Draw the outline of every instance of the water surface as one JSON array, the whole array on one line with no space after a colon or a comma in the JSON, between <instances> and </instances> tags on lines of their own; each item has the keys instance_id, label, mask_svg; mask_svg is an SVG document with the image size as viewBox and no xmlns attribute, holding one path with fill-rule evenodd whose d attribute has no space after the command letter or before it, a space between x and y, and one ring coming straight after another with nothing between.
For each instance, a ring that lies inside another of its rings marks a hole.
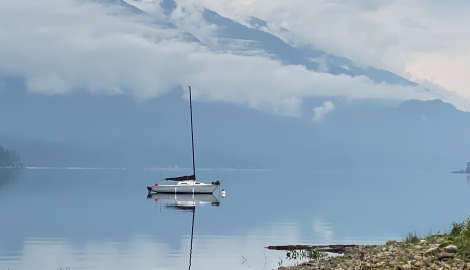
<instances>
[{"instance_id":1,"label":"water surface","mask_svg":"<svg viewBox=\"0 0 470 270\"><path fill-rule=\"evenodd\" d=\"M470 181L465 176L442 173L336 173L257 171L198 171L198 179L211 181L220 179L227 194L225 198L219 197L219 190L204 204L196 206L195 210L171 207L175 202L147 197L146 186L160 180L160 170L106 170L27 169L22 171L0 171L0 269L124 269L188 269L191 262L191 269L240 269L244 268L269 269L277 268L280 257L285 261L284 252L264 249L269 245L350 243L374 243L394 239L399 240L411 230L423 235L448 229L453 220L463 220L470 212ZM194 212L194 229L190 263L191 235ZM183 173L163 171L163 177Z\"/></svg>"}]
</instances>

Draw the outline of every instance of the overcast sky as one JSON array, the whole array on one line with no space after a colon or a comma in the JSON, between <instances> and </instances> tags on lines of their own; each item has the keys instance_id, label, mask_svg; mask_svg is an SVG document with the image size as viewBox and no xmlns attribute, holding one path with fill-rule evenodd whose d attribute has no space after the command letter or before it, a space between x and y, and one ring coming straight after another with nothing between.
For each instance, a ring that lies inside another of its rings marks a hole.
<instances>
[{"instance_id":1,"label":"overcast sky","mask_svg":"<svg viewBox=\"0 0 470 270\"><path fill-rule=\"evenodd\" d=\"M439 97L465 110L470 110L470 91L466 87L470 82L470 77L464 73L470 70L470 57L466 50L470 44L469 26L464 20L470 5L463 1L455 1L450 4L438 1L378 1L326 1L304 0L283 1L211 0L178 0L186 9L179 9L167 18L159 8L159 0L127 0L150 14L150 17L125 14L120 6L106 6L87 1L69 0L3 0L0 12L0 76L24 77L29 92L64 93L81 89L112 94L130 92L138 99L155 98L177 85L193 85L196 99L221 100L247 104L251 107L267 110L283 115L300 116L302 100L307 97L388 98L403 100L413 98L425 100ZM309 44L326 52L350 58L358 65L383 68L420 83L439 94L430 94L421 87L408 87L375 83L364 77L339 76L310 71L301 66L287 66L268 58L262 51L244 55L231 50L244 44L235 42L222 50L214 50L220 43L215 34L216 26L207 24L202 18L200 6L204 6L242 23L250 16L256 16L274 23L266 29L294 45ZM185 41L183 31L189 31L206 44L212 44L211 48ZM153 24L156 18L174 23L179 29L170 29ZM277 30L279 26L287 28L291 34L282 34ZM331 111L335 104L326 103Z\"/></svg>"}]
</instances>

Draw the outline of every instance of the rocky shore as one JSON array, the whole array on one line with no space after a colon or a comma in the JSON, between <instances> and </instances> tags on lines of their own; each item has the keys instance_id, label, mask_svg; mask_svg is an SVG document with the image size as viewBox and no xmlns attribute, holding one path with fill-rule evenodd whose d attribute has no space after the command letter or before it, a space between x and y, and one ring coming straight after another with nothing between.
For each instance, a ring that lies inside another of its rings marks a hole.
<instances>
[{"instance_id":1,"label":"rocky shore","mask_svg":"<svg viewBox=\"0 0 470 270\"><path fill-rule=\"evenodd\" d=\"M449 235L431 235L421 239L417 237L407 237L404 242L399 242L391 240L382 245L362 245L345 247L342 255L334 256L324 254L307 262L301 263L295 266L280 266L277 270L307 270L322 269L326 270L341 269L358 269L363 270L378 269L453 269L470 270L470 252L466 251L465 246L459 249L459 246L466 245L461 243L462 237L456 236Z\"/></svg>"}]
</instances>

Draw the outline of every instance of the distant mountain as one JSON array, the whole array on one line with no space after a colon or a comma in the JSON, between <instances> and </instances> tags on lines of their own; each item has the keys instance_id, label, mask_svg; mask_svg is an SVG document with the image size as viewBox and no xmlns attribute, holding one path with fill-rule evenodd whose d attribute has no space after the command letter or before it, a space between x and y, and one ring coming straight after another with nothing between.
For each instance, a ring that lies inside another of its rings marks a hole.
<instances>
[{"instance_id":1,"label":"distant mountain","mask_svg":"<svg viewBox=\"0 0 470 270\"><path fill-rule=\"evenodd\" d=\"M424 102L413 100L404 102L394 107L386 107L365 101L343 102L339 99L334 99L336 108L325 116L324 121L316 124L307 116L297 118L276 116L226 102L193 102L196 161L196 167L226 167L286 169L339 170L440 170L447 171L470 158L470 113L459 111L453 106L438 100ZM0 144L16 149L21 153L28 166L86 166L99 167L134 166L139 167L176 165L191 167L191 149L188 100L182 99L184 92L180 89L160 98L139 103L129 96L95 96L84 93L77 93L70 96L51 96L27 94L24 89L13 89L0 92L0 133L11 135L0 137ZM312 99L305 102L310 106L321 104L324 100Z\"/></svg>"},{"instance_id":2,"label":"distant mountain","mask_svg":"<svg viewBox=\"0 0 470 270\"><path fill-rule=\"evenodd\" d=\"M310 70L329 73L337 75L342 74L353 76L365 76L377 83L382 83L402 85L416 86L417 84L391 72L373 67L361 67L355 66L351 60L344 57L332 55L320 50L315 49L311 46L307 46L295 47L287 43L277 36L262 30L267 26L268 22L252 16L248 27L228 18L224 17L213 11L203 7L203 16L207 23L213 24L217 26L217 36L222 44L224 42L240 40L249 41L244 43L244 47L238 47L241 53L250 50L264 51L269 56L274 59L279 60L284 64L289 65L301 65ZM161 5L165 14L170 15L179 4L172 0L162 0ZM212 45L201 43L214 50L219 48L210 46ZM289 31L283 28L284 32Z\"/></svg>"},{"instance_id":3,"label":"distant mountain","mask_svg":"<svg viewBox=\"0 0 470 270\"><path fill-rule=\"evenodd\" d=\"M269 22L255 17L251 17L248 26L243 25L229 18L224 17L217 13L204 7L199 7L202 10L203 18L207 23L217 26L216 35L217 42L203 42L207 37L198 38L196 34L183 30L183 25L178 25L179 21L172 21L171 14L180 4L172 0L161 0L160 5L167 18L155 20L154 23L161 27L165 27L173 29L179 29L187 42L196 42L205 46L214 51L224 50L228 49L233 53L238 53L243 54L250 51L264 52L265 55L280 61L286 65L300 65L304 66L308 69L320 72L330 73L336 75L342 74L352 76L365 76L377 83L385 83L395 85L401 85L416 86L417 84L391 72L373 67L357 67L351 60L344 57L333 55L309 46L294 47L275 35L264 30ZM130 13L152 17L153 16L122 0L93 0L108 5L118 5L122 7ZM240 45L239 40L246 41ZM282 31L288 32L287 28Z\"/></svg>"},{"instance_id":4,"label":"distant mountain","mask_svg":"<svg viewBox=\"0 0 470 270\"><path fill-rule=\"evenodd\" d=\"M29 167L61 167L118 168L122 167L143 168L155 167L170 168L180 167L187 168L192 167L191 158L185 150L175 145L169 145L165 146L165 141L160 142L160 147L156 146L151 143L147 146L143 143L136 146L124 142L107 145L96 145L96 143L91 143L87 145L83 145L76 143L68 143L21 138L9 136L0 135L0 142L6 145L14 147L18 149L24 153L24 159ZM206 152L196 156L200 158L197 163L199 168L257 168L261 168L257 163L246 160L222 153L214 153L203 151Z\"/></svg>"},{"instance_id":5,"label":"distant mountain","mask_svg":"<svg viewBox=\"0 0 470 270\"><path fill-rule=\"evenodd\" d=\"M470 114L458 110L453 106L438 100L425 102L413 100L386 106L380 105L376 100L346 101L341 98L311 98L303 100L303 116L298 118L276 116L239 105L223 102L194 102L196 167L227 167L289 169L306 169L330 171L371 170L448 170L469 159ZM0 135L0 144L18 151L28 166L78 166L107 167L130 166L139 167L176 165L191 167L191 150L188 101L182 99L182 88L173 89L170 94L152 100L137 102L127 94L114 96L92 95L83 90L65 95L46 95L27 93L22 78L5 77L0 74L0 81L4 81L0 95ZM178 4L171 0L163 0L161 5L167 18L152 20L156 25L180 30L182 40L199 43L214 51L230 48L231 52L242 54L251 51L263 52L268 56L285 64L300 65L314 71L351 76L365 76L376 82L398 85L416 85L415 83L390 72L372 67L357 67L350 59L329 54L311 47L294 47L276 36L263 30L267 22L253 17L247 27L208 9L203 9L203 19L217 26L215 43L207 42L205 38L189 32L170 17ZM312 109L321 105L326 101L333 101L334 107L321 123L312 123ZM152 16L122 0L94 0L105 5L120 5L128 15L137 14L153 18Z\"/></svg>"},{"instance_id":6,"label":"distant mountain","mask_svg":"<svg viewBox=\"0 0 470 270\"><path fill-rule=\"evenodd\" d=\"M191 142L189 120L189 106L187 101L182 100L177 92L162 99L158 99L143 103L138 103L130 96L95 96L82 92L71 96L52 96L28 94L24 88L11 81L11 88L0 93L0 118L4 125L0 129L0 144L16 149L22 154L23 159L28 166L48 166L121 167L178 166L191 167ZM200 127L196 125L196 160L198 167L223 167L262 168L259 164L249 158L236 156L214 148L201 148L199 142L201 135L197 133ZM196 124L201 119L195 119Z\"/></svg>"}]
</instances>

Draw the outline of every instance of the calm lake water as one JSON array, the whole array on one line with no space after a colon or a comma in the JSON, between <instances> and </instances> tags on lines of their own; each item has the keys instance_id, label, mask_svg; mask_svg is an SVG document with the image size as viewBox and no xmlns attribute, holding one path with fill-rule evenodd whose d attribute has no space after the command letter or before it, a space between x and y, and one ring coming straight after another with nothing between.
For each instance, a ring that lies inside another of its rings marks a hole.
<instances>
[{"instance_id":1,"label":"calm lake water","mask_svg":"<svg viewBox=\"0 0 470 270\"><path fill-rule=\"evenodd\" d=\"M191 262L191 269L276 269L281 257L287 265L284 252L264 249L269 245L353 243L375 243L393 239L400 240L411 231L425 235L431 231L435 233L447 229L453 220L461 221L467 217L470 207L470 180L464 175L453 175L446 173L329 173L260 171L198 171L198 179L212 181L219 178L227 194L221 199L218 189L212 197L203 198L207 203L196 206L194 213L194 230L190 262L191 235L193 212L171 207L174 202L147 197L146 186L160 180L160 171L144 170L95 170L28 169L21 171L0 171L0 269L116 269L188 269ZM163 172L163 177L187 172Z\"/></svg>"}]
</instances>

